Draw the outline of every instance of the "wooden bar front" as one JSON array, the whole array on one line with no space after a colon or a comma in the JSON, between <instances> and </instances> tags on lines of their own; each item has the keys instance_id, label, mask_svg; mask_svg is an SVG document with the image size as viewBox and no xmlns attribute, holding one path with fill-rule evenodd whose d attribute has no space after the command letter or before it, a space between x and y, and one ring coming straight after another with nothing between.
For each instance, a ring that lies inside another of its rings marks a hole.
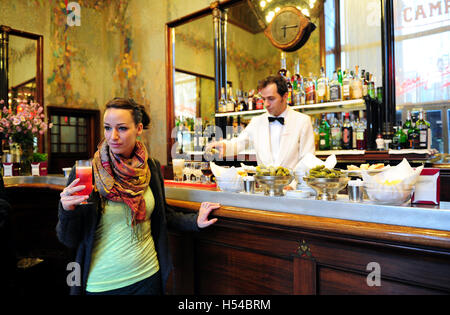
<instances>
[{"instance_id":1,"label":"wooden bar front","mask_svg":"<svg viewBox=\"0 0 450 315\"><path fill-rule=\"evenodd\" d=\"M198 233L182 233L171 231L170 238L175 269L168 287L171 294L234 294L239 295L268 294L450 294L450 232L434 230L328 218L223 206L212 214L220 219L216 224ZM168 199L169 205L184 211L197 211L200 203Z\"/></svg>"}]
</instances>

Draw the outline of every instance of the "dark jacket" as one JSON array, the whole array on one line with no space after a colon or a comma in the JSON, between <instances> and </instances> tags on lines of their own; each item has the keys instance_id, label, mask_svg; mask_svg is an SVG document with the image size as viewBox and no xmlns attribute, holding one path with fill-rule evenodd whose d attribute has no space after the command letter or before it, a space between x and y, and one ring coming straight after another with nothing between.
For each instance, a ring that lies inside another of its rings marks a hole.
<instances>
[{"instance_id":1,"label":"dark jacket","mask_svg":"<svg viewBox=\"0 0 450 315\"><path fill-rule=\"evenodd\" d=\"M99 193L93 191L88 200L91 204L77 206L77 208L71 211L63 210L61 202L59 203L58 216L59 220L56 228L57 236L61 243L70 248L77 248L75 261L81 266L81 286L71 286L70 295L78 295L85 294L86 285L90 268L95 232L101 217L101 205ZM183 231L198 231L197 220L197 213L187 214L173 210L166 204L165 197L164 183L160 168L160 163L156 160L152 159L148 161L151 173L150 187L154 196L155 202L155 207L151 215L151 230L159 262L161 274L163 292L165 292L166 282L173 266L169 250L168 235L167 226ZM68 179L68 186L75 178L75 168L73 168Z\"/></svg>"}]
</instances>

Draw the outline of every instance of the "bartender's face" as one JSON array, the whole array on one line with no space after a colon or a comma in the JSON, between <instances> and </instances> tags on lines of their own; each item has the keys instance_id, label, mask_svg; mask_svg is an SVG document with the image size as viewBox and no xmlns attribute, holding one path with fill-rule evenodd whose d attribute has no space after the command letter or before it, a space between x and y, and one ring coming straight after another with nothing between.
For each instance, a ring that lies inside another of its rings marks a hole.
<instances>
[{"instance_id":1,"label":"bartender's face","mask_svg":"<svg viewBox=\"0 0 450 315\"><path fill-rule=\"evenodd\" d=\"M275 83L271 83L261 90L260 93L261 96L264 101L264 105L270 115L277 116L283 113L286 108L288 93L283 96L279 95L277 90L277 86Z\"/></svg>"}]
</instances>

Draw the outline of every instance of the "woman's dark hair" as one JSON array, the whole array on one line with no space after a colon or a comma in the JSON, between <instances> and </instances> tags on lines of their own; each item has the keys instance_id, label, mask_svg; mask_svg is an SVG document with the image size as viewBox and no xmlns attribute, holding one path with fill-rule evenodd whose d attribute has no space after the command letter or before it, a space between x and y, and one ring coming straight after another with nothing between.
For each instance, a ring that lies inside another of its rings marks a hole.
<instances>
[{"instance_id":1,"label":"woman's dark hair","mask_svg":"<svg viewBox=\"0 0 450 315\"><path fill-rule=\"evenodd\" d=\"M144 129L148 129L150 122L150 118L146 111L144 106L137 104L132 98L126 99L128 98L121 98L117 97L109 101L106 105L106 109L113 108L131 110L133 119L136 125L142 123Z\"/></svg>"},{"instance_id":2,"label":"woman's dark hair","mask_svg":"<svg viewBox=\"0 0 450 315\"><path fill-rule=\"evenodd\" d=\"M269 76L263 80L258 82L258 90L260 90L266 87L270 84L275 83L277 87L277 91L279 95L283 97L288 91L288 87L285 78L280 75L275 75L277 76L271 75L273 76Z\"/></svg>"}]
</instances>

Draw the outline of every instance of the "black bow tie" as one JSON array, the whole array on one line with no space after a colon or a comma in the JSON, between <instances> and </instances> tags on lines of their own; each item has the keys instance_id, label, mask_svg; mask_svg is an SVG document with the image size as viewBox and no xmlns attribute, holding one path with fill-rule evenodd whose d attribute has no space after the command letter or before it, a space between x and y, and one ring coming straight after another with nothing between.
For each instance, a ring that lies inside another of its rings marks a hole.
<instances>
[{"instance_id":1,"label":"black bow tie","mask_svg":"<svg viewBox=\"0 0 450 315\"><path fill-rule=\"evenodd\" d=\"M284 117L268 117L269 122L272 122L277 120L277 122L278 120L280 124L284 125Z\"/></svg>"}]
</instances>

